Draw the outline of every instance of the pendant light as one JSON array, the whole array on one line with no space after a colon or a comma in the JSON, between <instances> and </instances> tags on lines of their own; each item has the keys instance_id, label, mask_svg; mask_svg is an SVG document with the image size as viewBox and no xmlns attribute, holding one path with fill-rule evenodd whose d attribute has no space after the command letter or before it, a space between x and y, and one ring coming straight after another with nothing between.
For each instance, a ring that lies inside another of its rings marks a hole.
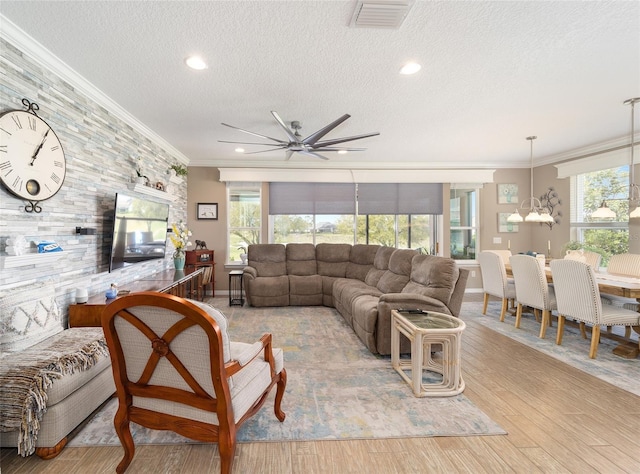
<instances>
[{"instance_id":1,"label":"pendant light","mask_svg":"<svg viewBox=\"0 0 640 474\"><path fill-rule=\"evenodd\" d=\"M517 223L522 222L549 223L554 222L553 218L550 214L547 209L543 209L540 200L533 196L533 140L537 139L537 136L530 136L525 138L530 141L530 182L531 198L523 200L520 209L529 211L524 219L523 218L518 209L517 209L507 218L507 222ZM527 201L529 202L529 207L525 208L524 206Z\"/></svg>"},{"instance_id":2,"label":"pendant light","mask_svg":"<svg viewBox=\"0 0 640 474\"><path fill-rule=\"evenodd\" d=\"M640 102L640 97L636 97L624 101L623 105L631 105L631 162L629 172L629 180L630 184L629 197L629 209L634 205L637 207L630 213L629 218L640 218L640 191L638 187L634 182L634 150L635 146L634 137L635 128L634 119L635 118L634 107L636 102Z\"/></svg>"}]
</instances>

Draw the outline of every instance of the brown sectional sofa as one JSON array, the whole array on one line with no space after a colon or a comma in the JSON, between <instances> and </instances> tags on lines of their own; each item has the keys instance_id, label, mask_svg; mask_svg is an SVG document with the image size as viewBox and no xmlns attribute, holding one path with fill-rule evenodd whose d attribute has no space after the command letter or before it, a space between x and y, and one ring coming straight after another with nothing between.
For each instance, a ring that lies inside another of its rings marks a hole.
<instances>
[{"instance_id":1,"label":"brown sectional sofa","mask_svg":"<svg viewBox=\"0 0 640 474\"><path fill-rule=\"evenodd\" d=\"M244 268L243 281L248 303L253 306L305 306L322 305L336 308L371 352L386 355L390 354L391 309L425 309L458 316L460 310L469 272L459 268L454 260L436 256L422 255L412 249L398 249L376 245L317 244L286 244L255 244L248 247L248 266ZM402 352L409 352L408 340L403 338Z\"/></svg>"}]
</instances>

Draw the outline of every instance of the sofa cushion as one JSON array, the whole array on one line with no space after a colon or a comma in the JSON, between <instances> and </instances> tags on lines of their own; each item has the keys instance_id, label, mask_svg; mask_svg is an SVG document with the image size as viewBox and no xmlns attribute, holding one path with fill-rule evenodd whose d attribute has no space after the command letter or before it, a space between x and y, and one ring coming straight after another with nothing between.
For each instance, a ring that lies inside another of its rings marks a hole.
<instances>
[{"instance_id":1,"label":"sofa cushion","mask_svg":"<svg viewBox=\"0 0 640 474\"><path fill-rule=\"evenodd\" d=\"M248 282L247 294L252 306L289 306L289 278L286 274L281 276L265 277L259 277Z\"/></svg>"},{"instance_id":2,"label":"sofa cushion","mask_svg":"<svg viewBox=\"0 0 640 474\"><path fill-rule=\"evenodd\" d=\"M373 245L357 244L352 246L348 265L346 271L346 278L356 279L364 282L369 270L373 268L373 264L379 245Z\"/></svg>"},{"instance_id":3,"label":"sofa cushion","mask_svg":"<svg viewBox=\"0 0 640 474\"><path fill-rule=\"evenodd\" d=\"M286 275L287 271L286 264L286 255L285 246L281 244L253 244L248 246L248 264L255 268L258 277L269 277Z\"/></svg>"},{"instance_id":4,"label":"sofa cushion","mask_svg":"<svg viewBox=\"0 0 640 474\"><path fill-rule=\"evenodd\" d=\"M295 306L309 306L322 305L323 298L322 287L322 277L316 274L316 275L301 276L299 275L289 275L289 304Z\"/></svg>"},{"instance_id":5,"label":"sofa cushion","mask_svg":"<svg viewBox=\"0 0 640 474\"><path fill-rule=\"evenodd\" d=\"M392 247L379 247L376 253L373 264L373 268L370 269L367 274L364 281L371 286L377 286L380 279L388 269L390 257L396 249Z\"/></svg>"},{"instance_id":6,"label":"sofa cushion","mask_svg":"<svg viewBox=\"0 0 640 474\"><path fill-rule=\"evenodd\" d=\"M414 293L435 298L446 304L449 302L452 293L459 276L459 270L455 261L451 259L428 255L416 255L412 261L412 268L410 276L410 280L403 289L401 293Z\"/></svg>"},{"instance_id":7,"label":"sofa cushion","mask_svg":"<svg viewBox=\"0 0 640 474\"><path fill-rule=\"evenodd\" d=\"M381 277L376 286L383 293L399 293L409 281L411 273L411 263L414 256L418 255L416 251L409 249L396 249L392 254L389 263L389 268Z\"/></svg>"},{"instance_id":8,"label":"sofa cushion","mask_svg":"<svg viewBox=\"0 0 640 474\"><path fill-rule=\"evenodd\" d=\"M314 245L310 243L291 243L286 245L286 266L288 275L297 275L304 276L317 275L316 251Z\"/></svg>"},{"instance_id":9,"label":"sofa cushion","mask_svg":"<svg viewBox=\"0 0 640 474\"><path fill-rule=\"evenodd\" d=\"M4 291L0 295L0 352L13 352L22 350L32 346L63 330L62 314L55 300L55 288L53 282L41 282Z\"/></svg>"},{"instance_id":10,"label":"sofa cushion","mask_svg":"<svg viewBox=\"0 0 640 474\"><path fill-rule=\"evenodd\" d=\"M318 273L323 276L338 277L344 278L346 275L346 271L350 256L351 244L335 244L321 243L316 245L316 254Z\"/></svg>"}]
</instances>

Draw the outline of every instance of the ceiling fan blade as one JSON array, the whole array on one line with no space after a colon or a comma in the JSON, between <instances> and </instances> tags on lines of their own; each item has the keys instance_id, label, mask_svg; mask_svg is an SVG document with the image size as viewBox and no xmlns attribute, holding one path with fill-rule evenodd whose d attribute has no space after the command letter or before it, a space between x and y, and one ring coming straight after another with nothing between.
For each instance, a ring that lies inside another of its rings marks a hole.
<instances>
[{"instance_id":1,"label":"ceiling fan blade","mask_svg":"<svg viewBox=\"0 0 640 474\"><path fill-rule=\"evenodd\" d=\"M284 130L288 137L291 142L298 143L298 137L296 137L294 133L289 129L284 122L280 117L277 112L273 111L271 111L272 114L278 123Z\"/></svg>"},{"instance_id":2,"label":"ceiling fan blade","mask_svg":"<svg viewBox=\"0 0 640 474\"><path fill-rule=\"evenodd\" d=\"M302 143L309 145L313 145L326 134L345 121L350 118L350 114L345 114L339 118L321 129L315 132L302 140Z\"/></svg>"},{"instance_id":3,"label":"ceiling fan blade","mask_svg":"<svg viewBox=\"0 0 640 474\"><path fill-rule=\"evenodd\" d=\"M293 150L287 150L285 159L286 161L290 160L290 159L292 156L294 152Z\"/></svg>"},{"instance_id":4,"label":"ceiling fan blade","mask_svg":"<svg viewBox=\"0 0 640 474\"><path fill-rule=\"evenodd\" d=\"M241 142L222 140L218 140L218 142L225 143L235 144L250 145L258 145L273 146L276 144L272 143L266 143L246 142ZM283 142L283 146L287 145Z\"/></svg>"},{"instance_id":5,"label":"ceiling fan blade","mask_svg":"<svg viewBox=\"0 0 640 474\"><path fill-rule=\"evenodd\" d=\"M335 139L333 140L326 140L316 143L316 147L322 147L329 146L350 141L361 139L374 136L380 135L379 131L372 133L355 136Z\"/></svg>"},{"instance_id":6,"label":"ceiling fan blade","mask_svg":"<svg viewBox=\"0 0 640 474\"><path fill-rule=\"evenodd\" d=\"M325 151L349 151L347 152L356 151L366 151L366 148L356 148L334 147L320 147L318 148L314 147L313 150L318 152Z\"/></svg>"},{"instance_id":7,"label":"ceiling fan blade","mask_svg":"<svg viewBox=\"0 0 640 474\"><path fill-rule=\"evenodd\" d=\"M236 127L225 123L221 123L222 125L244 132L261 138L265 138L276 142L285 145L288 143L282 140L263 135Z\"/></svg>"},{"instance_id":8,"label":"ceiling fan blade","mask_svg":"<svg viewBox=\"0 0 640 474\"><path fill-rule=\"evenodd\" d=\"M329 160L329 158L319 154L312 151L301 150L297 152L304 155L306 155L311 156L317 158L325 160Z\"/></svg>"},{"instance_id":9,"label":"ceiling fan blade","mask_svg":"<svg viewBox=\"0 0 640 474\"><path fill-rule=\"evenodd\" d=\"M257 151L251 152L245 152L242 154L255 154L264 153L286 149L286 147L282 146L284 147L279 147L270 149Z\"/></svg>"}]
</instances>

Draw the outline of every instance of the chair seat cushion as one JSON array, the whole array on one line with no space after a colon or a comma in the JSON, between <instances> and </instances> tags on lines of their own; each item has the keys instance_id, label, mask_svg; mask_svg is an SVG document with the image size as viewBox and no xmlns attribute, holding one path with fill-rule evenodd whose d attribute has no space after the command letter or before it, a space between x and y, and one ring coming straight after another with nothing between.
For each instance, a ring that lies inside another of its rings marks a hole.
<instances>
[{"instance_id":1,"label":"chair seat cushion","mask_svg":"<svg viewBox=\"0 0 640 474\"><path fill-rule=\"evenodd\" d=\"M602 323L605 325L636 325L640 324L640 314L634 311L612 305L602 305Z\"/></svg>"}]
</instances>

